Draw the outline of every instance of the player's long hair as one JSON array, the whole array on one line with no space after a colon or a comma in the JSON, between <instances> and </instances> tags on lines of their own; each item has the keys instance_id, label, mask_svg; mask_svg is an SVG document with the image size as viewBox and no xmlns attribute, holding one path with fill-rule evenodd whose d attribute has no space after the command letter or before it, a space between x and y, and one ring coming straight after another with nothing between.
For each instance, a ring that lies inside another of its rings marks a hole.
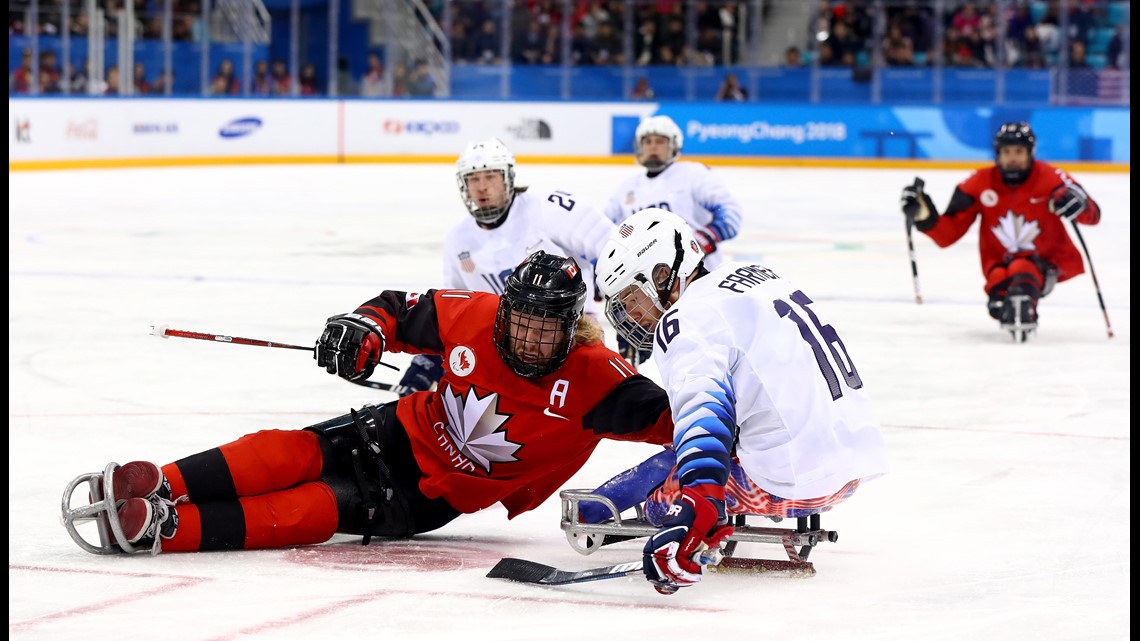
<instances>
[{"instance_id":1,"label":"player's long hair","mask_svg":"<svg viewBox=\"0 0 1140 641\"><path fill-rule=\"evenodd\" d=\"M602 341L604 337L604 329L598 320L589 314L582 314L575 328L575 334L574 338L575 344L582 345L591 345Z\"/></svg>"}]
</instances>

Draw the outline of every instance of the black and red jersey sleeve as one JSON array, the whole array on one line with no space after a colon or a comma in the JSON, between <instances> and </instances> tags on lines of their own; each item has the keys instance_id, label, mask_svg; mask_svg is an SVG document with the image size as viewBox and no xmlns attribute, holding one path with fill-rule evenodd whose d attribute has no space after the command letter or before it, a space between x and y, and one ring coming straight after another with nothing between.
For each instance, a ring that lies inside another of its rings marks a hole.
<instances>
[{"instance_id":1,"label":"black and red jersey sleeve","mask_svg":"<svg viewBox=\"0 0 1140 641\"><path fill-rule=\"evenodd\" d=\"M443 348L440 332L435 296L438 290L430 290L422 294L390 290L386 290L376 297L356 308L355 313L371 318L383 327L387 341L386 350L393 352L418 353L439 353Z\"/></svg>"},{"instance_id":2,"label":"black and red jersey sleeve","mask_svg":"<svg viewBox=\"0 0 1140 641\"><path fill-rule=\"evenodd\" d=\"M592 409L583 416L583 425L597 434L612 438L657 442L664 436L664 442L671 442L673 427L667 394L659 385L641 375L635 375L621 382Z\"/></svg>"}]
</instances>

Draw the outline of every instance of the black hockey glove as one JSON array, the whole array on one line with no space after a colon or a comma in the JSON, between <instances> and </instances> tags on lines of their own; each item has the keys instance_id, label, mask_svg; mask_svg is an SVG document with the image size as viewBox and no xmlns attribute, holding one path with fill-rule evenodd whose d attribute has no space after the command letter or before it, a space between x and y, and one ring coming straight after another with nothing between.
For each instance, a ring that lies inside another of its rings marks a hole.
<instances>
[{"instance_id":1,"label":"black hockey glove","mask_svg":"<svg viewBox=\"0 0 1140 641\"><path fill-rule=\"evenodd\" d=\"M902 212L917 226L921 229L931 226L937 217L937 210L932 200L924 190L924 182L917 177L915 183L904 188L901 195L900 202Z\"/></svg>"},{"instance_id":2,"label":"black hockey glove","mask_svg":"<svg viewBox=\"0 0 1140 641\"><path fill-rule=\"evenodd\" d=\"M370 377L384 352L385 340L382 328L371 319L357 314L343 314L328 318L322 335L316 343L315 356L318 366L325 368L327 372L352 381L364 380Z\"/></svg>"},{"instance_id":3,"label":"black hockey glove","mask_svg":"<svg viewBox=\"0 0 1140 641\"><path fill-rule=\"evenodd\" d=\"M1051 193L1048 204L1050 211L1060 217L1071 220L1077 217L1088 209L1088 195L1080 186L1074 183L1058 185Z\"/></svg>"}]
</instances>

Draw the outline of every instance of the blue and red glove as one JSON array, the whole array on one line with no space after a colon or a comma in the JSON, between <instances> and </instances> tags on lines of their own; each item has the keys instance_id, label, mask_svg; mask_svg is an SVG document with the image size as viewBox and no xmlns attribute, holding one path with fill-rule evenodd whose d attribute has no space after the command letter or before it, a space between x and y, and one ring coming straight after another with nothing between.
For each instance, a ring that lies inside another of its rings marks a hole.
<instances>
[{"instance_id":1,"label":"blue and red glove","mask_svg":"<svg viewBox=\"0 0 1140 641\"><path fill-rule=\"evenodd\" d=\"M644 561L643 570L647 579L660 594L672 594L682 587L693 585L701 580L703 566L716 565L720 559L720 545L734 531L733 527L719 522L721 513L714 501L689 487L682 489L682 495L669 510L661 528L648 540L643 550Z\"/></svg>"},{"instance_id":2,"label":"blue and red glove","mask_svg":"<svg viewBox=\"0 0 1140 641\"><path fill-rule=\"evenodd\" d=\"M716 251L717 247L717 238L709 229L695 229L693 231L695 238L706 256Z\"/></svg>"}]
</instances>

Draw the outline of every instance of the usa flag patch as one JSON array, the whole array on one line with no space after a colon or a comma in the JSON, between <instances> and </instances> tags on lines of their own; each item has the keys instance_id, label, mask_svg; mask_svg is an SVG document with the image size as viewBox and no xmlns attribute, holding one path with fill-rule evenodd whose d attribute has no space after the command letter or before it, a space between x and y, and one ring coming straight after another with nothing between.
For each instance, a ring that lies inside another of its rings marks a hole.
<instances>
[{"instance_id":1,"label":"usa flag patch","mask_svg":"<svg viewBox=\"0 0 1140 641\"><path fill-rule=\"evenodd\" d=\"M470 257L470 252L464 251L458 255L460 266L463 271L470 273L476 271L476 266L474 262Z\"/></svg>"},{"instance_id":2,"label":"usa flag patch","mask_svg":"<svg viewBox=\"0 0 1140 641\"><path fill-rule=\"evenodd\" d=\"M623 238L628 238L634 231L633 227L627 224L623 224L619 229L620 236Z\"/></svg>"}]
</instances>

